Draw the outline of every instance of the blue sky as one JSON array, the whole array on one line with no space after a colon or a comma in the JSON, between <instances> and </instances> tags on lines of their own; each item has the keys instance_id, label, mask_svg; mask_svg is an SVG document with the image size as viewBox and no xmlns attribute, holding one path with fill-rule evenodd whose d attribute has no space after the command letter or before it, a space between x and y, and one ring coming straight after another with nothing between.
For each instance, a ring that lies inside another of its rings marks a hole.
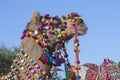
<instances>
[{"instance_id":1,"label":"blue sky","mask_svg":"<svg viewBox=\"0 0 120 80\"><path fill-rule=\"evenodd\" d=\"M116 62L120 61L120 15L120 1L118 0L1 0L0 3L0 43L4 42L6 45L11 46L15 45L16 46L20 45L21 40L20 39L22 32L24 29L26 25L30 20L31 19L32 11L38 11L43 15L47 13L48 13L53 16L57 15L59 16L66 15L72 12L76 12L82 16L88 28L88 31L86 35L79 37L80 43L80 50L81 48L80 56L81 64L88 63L95 63L99 65L103 62L103 59L107 56L108 56L113 60ZM70 59L71 63L74 63L74 55L73 48L72 43L73 45L73 39L67 44L68 50L69 55L70 53Z\"/></svg>"}]
</instances>

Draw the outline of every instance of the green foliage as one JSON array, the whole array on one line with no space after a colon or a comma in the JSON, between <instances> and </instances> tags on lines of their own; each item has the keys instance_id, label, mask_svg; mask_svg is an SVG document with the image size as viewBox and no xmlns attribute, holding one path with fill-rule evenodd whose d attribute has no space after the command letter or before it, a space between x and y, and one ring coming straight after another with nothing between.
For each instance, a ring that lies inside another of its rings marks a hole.
<instances>
[{"instance_id":1,"label":"green foliage","mask_svg":"<svg viewBox=\"0 0 120 80\"><path fill-rule=\"evenodd\" d=\"M10 67L12 64L12 63L16 56L16 52L17 54L19 52L19 48L14 46L15 47L11 47L9 48L5 46L7 45L3 44L0 44L0 75L3 75L9 72L10 71Z\"/></svg>"},{"instance_id":2,"label":"green foliage","mask_svg":"<svg viewBox=\"0 0 120 80\"><path fill-rule=\"evenodd\" d=\"M120 62L118 62L118 68L120 68Z\"/></svg>"}]
</instances>

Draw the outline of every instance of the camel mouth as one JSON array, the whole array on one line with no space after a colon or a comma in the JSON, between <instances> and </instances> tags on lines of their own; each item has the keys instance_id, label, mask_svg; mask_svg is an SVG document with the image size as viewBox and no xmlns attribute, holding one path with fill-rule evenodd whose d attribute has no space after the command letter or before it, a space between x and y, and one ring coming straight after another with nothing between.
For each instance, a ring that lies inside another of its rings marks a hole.
<instances>
[{"instance_id":1,"label":"camel mouth","mask_svg":"<svg viewBox=\"0 0 120 80\"><path fill-rule=\"evenodd\" d=\"M78 31L78 36L81 36L86 34L87 32L87 30L83 29L82 29ZM68 39L70 39L74 37L74 31L72 34L68 35Z\"/></svg>"},{"instance_id":2,"label":"camel mouth","mask_svg":"<svg viewBox=\"0 0 120 80\"><path fill-rule=\"evenodd\" d=\"M78 32L78 36L79 36L83 35L87 33L87 30L83 29L82 29Z\"/></svg>"}]
</instances>

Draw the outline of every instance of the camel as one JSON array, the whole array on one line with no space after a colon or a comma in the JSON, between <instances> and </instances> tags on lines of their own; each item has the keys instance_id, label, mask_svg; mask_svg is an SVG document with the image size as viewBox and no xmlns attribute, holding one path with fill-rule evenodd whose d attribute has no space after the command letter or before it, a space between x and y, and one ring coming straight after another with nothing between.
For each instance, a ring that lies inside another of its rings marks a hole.
<instances>
[{"instance_id":1,"label":"camel","mask_svg":"<svg viewBox=\"0 0 120 80\"><path fill-rule=\"evenodd\" d=\"M52 63L47 63L43 61L43 57L45 57L46 56L42 53L45 51L47 51L48 55L51 56L54 54L55 56L56 51L60 51L61 49L60 50L56 49L56 44L61 41L62 42L66 42L70 40L70 39L74 37L74 26L78 26L77 27L78 36L82 36L82 35L86 34L87 30L86 24L84 22L81 16L76 13L72 13L65 17L64 15L62 18L56 17L58 16L52 17L50 17L49 14L47 14L44 16L40 15L39 12L36 11L32 13L32 18L28 24L27 25L23 33L23 35L21 38L21 49L13 63L12 66L11 72L6 75L6 76L2 76L2 78L1 79L6 77L7 76L8 79L9 75L15 76L14 79L17 80L31 79L35 80L41 80L40 77L44 75L48 77L48 79L49 79L53 76L49 74L54 74L57 69L56 66L58 66L65 62L67 60L62 59L62 55L60 59L64 62L61 62L60 64L54 63L54 65L52 61ZM34 74L36 73L38 73L38 71L34 72L35 71L31 70L31 74L29 70L29 69L34 69L34 66L32 66L32 60L34 64L35 62L35 66L36 66L40 68L39 71L41 70L42 73L39 73L40 76L38 78L38 74L35 75ZM26 67L23 69L23 63L25 63L25 60L30 66ZM16 73L13 72L16 70L22 75L19 75ZM45 77L41 79L44 80L46 80L46 77ZM45 34L41 36L40 34ZM44 36L45 38L45 39L43 38ZM45 48L42 47L45 46ZM56 31L57 33L54 32ZM37 38L36 36L37 34ZM21 68L20 66L21 64ZM28 58L25 58L26 57ZM33 71L33 74L32 73ZM15 75L12 75L13 74ZM30 77L31 75L31 78Z\"/></svg>"}]
</instances>

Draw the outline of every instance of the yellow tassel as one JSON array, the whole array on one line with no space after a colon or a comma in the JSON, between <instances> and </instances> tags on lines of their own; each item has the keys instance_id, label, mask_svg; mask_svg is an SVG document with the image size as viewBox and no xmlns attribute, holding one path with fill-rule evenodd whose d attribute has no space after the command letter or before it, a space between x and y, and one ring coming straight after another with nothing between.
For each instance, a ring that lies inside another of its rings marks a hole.
<instances>
[{"instance_id":1,"label":"yellow tassel","mask_svg":"<svg viewBox=\"0 0 120 80\"><path fill-rule=\"evenodd\" d=\"M59 38L62 36L59 32L59 35L56 36Z\"/></svg>"},{"instance_id":2,"label":"yellow tassel","mask_svg":"<svg viewBox=\"0 0 120 80\"><path fill-rule=\"evenodd\" d=\"M29 32L30 36L32 35L32 32Z\"/></svg>"},{"instance_id":3,"label":"yellow tassel","mask_svg":"<svg viewBox=\"0 0 120 80\"><path fill-rule=\"evenodd\" d=\"M67 20L71 22L72 20L71 19Z\"/></svg>"},{"instance_id":4,"label":"yellow tassel","mask_svg":"<svg viewBox=\"0 0 120 80\"><path fill-rule=\"evenodd\" d=\"M45 19L43 17L42 22L45 22Z\"/></svg>"},{"instance_id":5,"label":"yellow tassel","mask_svg":"<svg viewBox=\"0 0 120 80\"><path fill-rule=\"evenodd\" d=\"M16 60L13 60L14 63Z\"/></svg>"},{"instance_id":6,"label":"yellow tassel","mask_svg":"<svg viewBox=\"0 0 120 80\"><path fill-rule=\"evenodd\" d=\"M45 33L42 34L45 35Z\"/></svg>"},{"instance_id":7,"label":"yellow tassel","mask_svg":"<svg viewBox=\"0 0 120 80\"><path fill-rule=\"evenodd\" d=\"M72 19L72 23L73 22L76 20Z\"/></svg>"},{"instance_id":8,"label":"yellow tassel","mask_svg":"<svg viewBox=\"0 0 120 80\"><path fill-rule=\"evenodd\" d=\"M53 19L50 19L50 22L53 22Z\"/></svg>"},{"instance_id":9,"label":"yellow tassel","mask_svg":"<svg viewBox=\"0 0 120 80\"><path fill-rule=\"evenodd\" d=\"M39 41L37 38L35 42L38 43Z\"/></svg>"},{"instance_id":10,"label":"yellow tassel","mask_svg":"<svg viewBox=\"0 0 120 80\"><path fill-rule=\"evenodd\" d=\"M35 77L38 78L38 74L35 74Z\"/></svg>"},{"instance_id":11,"label":"yellow tassel","mask_svg":"<svg viewBox=\"0 0 120 80\"><path fill-rule=\"evenodd\" d=\"M48 76L45 77L48 79Z\"/></svg>"},{"instance_id":12,"label":"yellow tassel","mask_svg":"<svg viewBox=\"0 0 120 80\"><path fill-rule=\"evenodd\" d=\"M76 48L78 44L76 43L74 45Z\"/></svg>"},{"instance_id":13,"label":"yellow tassel","mask_svg":"<svg viewBox=\"0 0 120 80\"><path fill-rule=\"evenodd\" d=\"M47 74L45 73L47 72L42 72L43 75Z\"/></svg>"},{"instance_id":14,"label":"yellow tassel","mask_svg":"<svg viewBox=\"0 0 120 80\"><path fill-rule=\"evenodd\" d=\"M66 33L67 32L63 31L61 33L62 35Z\"/></svg>"},{"instance_id":15,"label":"yellow tassel","mask_svg":"<svg viewBox=\"0 0 120 80\"><path fill-rule=\"evenodd\" d=\"M75 17L75 19L78 19L78 17Z\"/></svg>"}]
</instances>

